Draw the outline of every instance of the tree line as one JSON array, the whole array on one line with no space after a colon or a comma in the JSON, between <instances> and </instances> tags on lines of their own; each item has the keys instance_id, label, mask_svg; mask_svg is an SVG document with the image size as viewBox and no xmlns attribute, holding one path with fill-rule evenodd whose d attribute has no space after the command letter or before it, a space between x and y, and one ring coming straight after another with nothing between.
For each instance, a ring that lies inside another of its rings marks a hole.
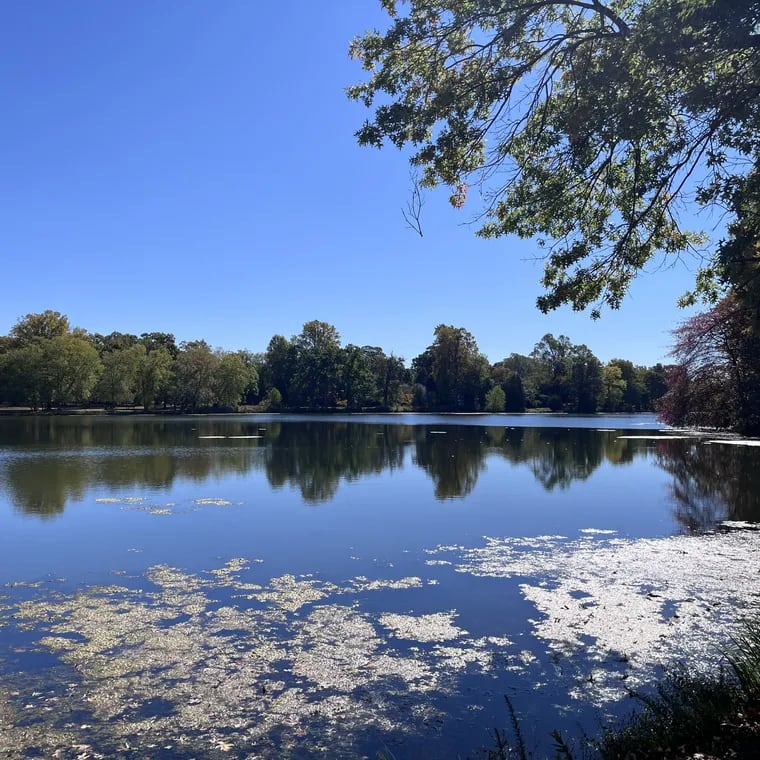
<instances>
[{"instance_id":1,"label":"tree line","mask_svg":"<svg viewBox=\"0 0 760 760\"><path fill-rule=\"evenodd\" d=\"M205 340L176 342L173 334L158 332L135 334L116 332L105 335L70 326L67 316L51 310L22 317L0 341L0 403L42 410L88 405L112 408L125 406L174 411L235 410L245 405L265 410L384 410L521 412L530 409L583 413L650 411L666 390L664 366L642 367L620 358L603 364L585 344L574 344L565 336L545 335L528 355L514 353L492 365L480 351L473 335L464 328L438 324L432 344L406 366L404 359L375 346L342 345L336 327L317 320L307 322L297 336L274 335L264 352L214 350Z\"/></svg>"}]
</instances>

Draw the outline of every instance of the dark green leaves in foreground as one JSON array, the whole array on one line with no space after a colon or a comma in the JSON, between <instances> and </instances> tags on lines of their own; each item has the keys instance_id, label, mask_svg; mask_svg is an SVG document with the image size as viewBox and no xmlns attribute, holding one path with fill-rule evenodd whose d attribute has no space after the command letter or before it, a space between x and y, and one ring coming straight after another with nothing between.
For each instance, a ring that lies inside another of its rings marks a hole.
<instances>
[{"instance_id":1,"label":"dark green leaves in foreground","mask_svg":"<svg viewBox=\"0 0 760 760\"><path fill-rule=\"evenodd\" d=\"M714 299L720 286L742 280L757 269L758 253L746 240L757 240L755 175L760 144L758 97L760 93L760 4L755 0L558 0L412 0L408 3L382 0L391 22L387 31L366 33L351 44L351 54L367 72L365 81L348 89L349 96L372 109L372 116L356 134L361 144L380 147L387 141L412 150L410 162L420 170L422 186L449 185L454 207L464 205L469 183L480 185L486 195L486 219L479 232L487 238L511 234L533 239L545 251L544 294L537 301L543 312L565 303L598 315L601 306L618 307L635 275L661 251L670 260L703 244L704 238L681 225L680 216L686 207L717 202L735 216L734 245L720 245L713 260L698 273L696 288Z\"/></svg>"}]
</instances>

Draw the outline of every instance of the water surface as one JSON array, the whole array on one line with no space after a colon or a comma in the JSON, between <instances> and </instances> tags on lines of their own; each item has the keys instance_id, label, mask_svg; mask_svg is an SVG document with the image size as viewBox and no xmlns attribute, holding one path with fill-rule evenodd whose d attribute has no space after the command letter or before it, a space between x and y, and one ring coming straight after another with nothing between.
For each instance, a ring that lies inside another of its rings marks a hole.
<instances>
[{"instance_id":1,"label":"water surface","mask_svg":"<svg viewBox=\"0 0 760 760\"><path fill-rule=\"evenodd\" d=\"M261 415L244 417L44 417L0 419L0 757L75 756L86 751L112 757L372 756L387 747L396 758L473 756L493 727L507 724L503 695L508 693L525 723L528 744L542 755L551 728L593 727L601 717L628 709L622 697L629 683L646 682L662 661L704 653L720 629L753 604L757 578L746 576L756 548L753 534L710 534L720 520L756 520L760 511L759 449L717 445L662 432L652 416L424 415L299 417Z\"/></svg>"}]
</instances>

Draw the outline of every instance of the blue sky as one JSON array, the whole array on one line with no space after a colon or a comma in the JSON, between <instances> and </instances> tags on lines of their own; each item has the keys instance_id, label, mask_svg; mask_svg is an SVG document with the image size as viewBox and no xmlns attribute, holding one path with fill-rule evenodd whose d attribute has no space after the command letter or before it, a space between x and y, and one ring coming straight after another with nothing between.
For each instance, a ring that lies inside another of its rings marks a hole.
<instances>
[{"instance_id":1,"label":"blue sky","mask_svg":"<svg viewBox=\"0 0 760 760\"><path fill-rule=\"evenodd\" d=\"M492 362L514 351L527 354L544 333L567 334L574 342L587 344L603 361L618 356L648 365L666 358L670 330L688 315L674 301L692 282L694 263L642 274L619 312L605 312L599 322L565 309L544 317L535 307L542 267L533 244L513 238L485 242L474 236L476 204L457 212L447 204L445 192L431 195L425 203L423 239L406 229L400 211L408 196L409 178L404 156L391 146L381 151L357 147L353 134L367 115L362 107L347 100L343 88L362 79L361 67L346 54L350 39L365 29L384 24L378 0L292 0L288 4L249 0L132 0L128 3L93 0L5 0L0 11L0 95L4 111L0 126L0 333L6 333L21 315L50 308L67 314L72 323L94 332L171 331L178 340L204 338L216 347L264 350L273 333L296 334L306 320L319 319L336 325L345 343L377 345L410 359L428 345L439 322L468 328Z\"/></svg>"}]
</instances>

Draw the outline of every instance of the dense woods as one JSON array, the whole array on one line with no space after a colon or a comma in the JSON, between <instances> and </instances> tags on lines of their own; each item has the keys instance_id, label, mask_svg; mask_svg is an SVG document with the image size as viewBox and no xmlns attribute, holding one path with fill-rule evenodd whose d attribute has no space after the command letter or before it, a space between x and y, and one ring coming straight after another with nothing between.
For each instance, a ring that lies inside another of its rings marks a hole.
<instances>
[{"instance_id":1,"label":"dense woods","mask_svg":"<svg viewBox=\"0 0 760 760\"><path fill-rule=\"evenodd\" d=\"M102 335L71 327L66 316L52 310L23 317L0 342L0 403L43 411L87 404L109 408L128 406L173 411L233 410L246 405L268 410L286 409L409 410L517 412L533 409L587 413L650 410L666 390L664 366L640 367L625 359L614 359L604 365L585 344L573 344L567 336L544 335L529 355L512 353L493 364L481 353L473 335L464 328L440 324L435 329L432 343L407 366L404 359L375 346L342 345L336 327L316 320L306 323L299 334L288 338L275 334L263 352L215 350L203 340L176 343L173 334L157 332L136 335L117 332Z\"/></svg>"}]
</instances>

